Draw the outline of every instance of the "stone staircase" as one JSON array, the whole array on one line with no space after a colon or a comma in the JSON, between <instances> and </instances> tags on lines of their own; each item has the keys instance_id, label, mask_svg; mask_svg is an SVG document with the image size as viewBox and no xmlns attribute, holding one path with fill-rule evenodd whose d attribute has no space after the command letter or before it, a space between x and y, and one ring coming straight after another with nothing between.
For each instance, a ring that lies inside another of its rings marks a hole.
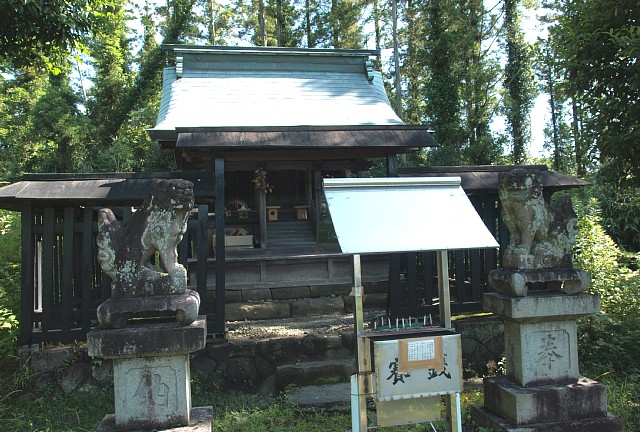
<instances>
[{"instance_id":1,"label":"stone staircase","mask_svg":"<svg viewBox=\"0 0 640 432\"><path fill-rule=\"evenodd\" d=\"M301 246L315 246L316 242L314 224L308 220L302 220L300 221L278 221L268 222L267 227L267 235L268 247L273 248L300 247Z\"/></svg>"},{"instance_id":2,"label":"stone staircase","mask_svg":"<svg viewBox=\"0 0 640 432\"><path fill-rule=\"evenodd\" d=\"M191 372L203 382L213 379L220 387L236 391L246 391L272 394L285 393L288 400L302 409L337 411L349 412L350 408L350 375L355 372L355 338L352 314L345 314L251 321L229 322L226 342L209 341L205 350L191 361ZM494 317L479 317L454 320L454 326L463 336L463 357L469 367L479 371L488 362L496 362L504 350L501 321ZM378 315L382 311L365 311L365 322ZM473 386L478 387L482 381L477 379Z\"/></svg>"}]
</instances>

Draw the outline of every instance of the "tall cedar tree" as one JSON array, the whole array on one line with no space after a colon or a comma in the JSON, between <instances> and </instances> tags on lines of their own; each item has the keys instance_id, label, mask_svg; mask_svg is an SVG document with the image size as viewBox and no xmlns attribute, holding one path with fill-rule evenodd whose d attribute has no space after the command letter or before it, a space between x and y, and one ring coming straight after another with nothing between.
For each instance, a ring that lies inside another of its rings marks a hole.
<instances>
[{"instance_id":1,"label":"tall cedar tree","mask_svg":"<svg viewBox=\"0 0 640 432\"><path fill-rule=\"evenodd\" d=\"M520 22L520 0L504 0L504 25L506 33L506 46L507 62L505 68L504 86L506 91L504 102L507 120L512 143L511 163L516 164L521 164L525 162L528 142L530 137L529 122L529 114L532 106L534 94L528 45L525 41Z\"/></svg>"}]
</instances>

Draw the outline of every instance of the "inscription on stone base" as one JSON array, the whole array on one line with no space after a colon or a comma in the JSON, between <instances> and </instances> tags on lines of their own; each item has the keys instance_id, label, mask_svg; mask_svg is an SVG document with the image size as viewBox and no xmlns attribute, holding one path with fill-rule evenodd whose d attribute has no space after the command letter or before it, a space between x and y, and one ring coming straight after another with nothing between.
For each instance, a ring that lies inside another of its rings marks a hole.
<instances>
[{"instance_id":1,"label":"inscription on stone base","mask_svg":"<svg viewBox=\"0 0 640 432\"><path fill-rule=\"evenodd\" d=\"M188 355L178 355L114 360L114 381L116 424L119 429L152 428L183 426L189 424L191 408Z\"/></svg>"}]
</instances>

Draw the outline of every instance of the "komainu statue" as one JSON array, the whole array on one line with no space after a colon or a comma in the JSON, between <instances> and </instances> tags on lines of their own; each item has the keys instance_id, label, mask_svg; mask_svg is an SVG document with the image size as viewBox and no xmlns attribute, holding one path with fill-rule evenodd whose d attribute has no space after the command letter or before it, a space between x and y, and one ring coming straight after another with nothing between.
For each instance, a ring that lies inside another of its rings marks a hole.
<instances>
[{"instance_id":1,"label":"komainu statue","mask_svg":"<svg viewBox=\"0 0 640 432\"><path fill-rule=\"evenodd\" d=\"M551 206L543 197L543 188L539 172L518 168L500 175L499 195L502 205L502 217L510 233L510 242L503 255L503 268L520 269L573 268L572 252L577 232L577 216L572 207L571 199L567 196L559 196L555 206Z\"/></svg>"},{"instance_id":2,"label":"komainu statue","mask_svg":"<svg viewBox=\"0 0 640 432\"><path fill-rule=\"evenodd\" d=\"M98 307L98 318L102 327L123 327L130 315L139 312L174 310L180 323L189 324L197 317L199 298L197 293L187 289L187 274L185 268L177 262L177 248L186 230L186 223L193 206L193 182L178 179L174 180L154 180L151 191L139 209L124 224L118 221L111 210L107 208L100 210L98 218L99 233L97 238L98 260L102 269L112 280L111 298ZM159 264L152 263L155 257L159 258Z\"/></svg>"},{"instance_id":3,"label":"komainu statue","mask_svg":"<svg viewBox=\"0 0 640 432\"><path fill-rule=\"evenodd\" d=\"M573 249L577 232L577 216L572 206L571 199L567 196L560 196L553 207L545 198L539 171L517 168L510 171L501 173L499 179L499 196L502 206L502 218L510 233L510 244L503 250L502 261L502 269L492 272L489 276L489 281L498 291L519 296L526 296L528 284L535 282L545 282L549 289L569 293L574 293L586 290L590 284L587 273L573 269Z\"/></svg>"}]
</instances>

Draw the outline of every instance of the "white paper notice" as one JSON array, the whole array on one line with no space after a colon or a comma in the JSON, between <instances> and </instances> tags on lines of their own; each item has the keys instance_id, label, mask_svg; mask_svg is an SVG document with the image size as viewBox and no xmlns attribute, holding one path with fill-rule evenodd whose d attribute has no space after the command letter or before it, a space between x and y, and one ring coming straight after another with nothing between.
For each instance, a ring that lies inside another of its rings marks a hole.
<instances>
[{"instance_id":1,"label":"white paper notice","mask_svg":"<svg viewBox=\"0 0 640 432\"><path fill-rule=\"evenodd\" d=\"M408 361L414 361L431 360L435 359L435 340L422 340L420 341L414 341L408 343Z\"/></svg>"}]
</instances>

